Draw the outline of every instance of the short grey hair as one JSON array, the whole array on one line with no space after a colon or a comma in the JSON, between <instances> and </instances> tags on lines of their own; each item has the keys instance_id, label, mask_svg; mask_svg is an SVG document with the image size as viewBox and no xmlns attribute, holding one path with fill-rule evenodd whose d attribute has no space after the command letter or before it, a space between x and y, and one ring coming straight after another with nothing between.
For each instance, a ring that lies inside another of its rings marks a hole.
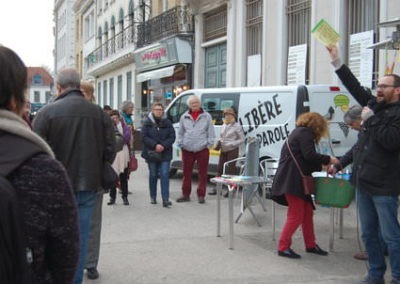
<instances>
[{"instance_id":1,"label":"short grey hair","mask_svg":"<svg viewBox=\"0 0 400 284\"><path fill-rule=\"evenodd\" d=\"M81 80L79 72L76 69L72 68L68 68L61 70L58 74L56 80L56 84L60 86L62 89L73 88L80 88L80 84Z\"/></svg>"},{"instance_id":2,"label":"short grey hair","mask_svg":"<svg viewBox=\"0 0 400 284\"><path fill-rule=\"evenodd\" d=\"M362 119L361 118L362 107L358 105L353 105L348 109L344 115L344 122L349 125L354 122L355 122Z\"/></svg>"},{"instance_id":3,"label":"short grey hair","mask_svg":"<svg viewBox=\"0 0 400 284\"><path fill-rule=\"evenodd\" d=\"M190 108L190 103L194 100L199 101L197 102L201 102L199 97L195 95L190 95L187 100L187 104Z\"/></svg>"},{"instance_id":4,"label":"short grey hair","mask_svg":"<svg viewBox=\"0 0 400 284\"><path fill-rule=\"evenodd\" d=\"M126 112L127 109L131 107L135 108L134 107L134 103L132 101L126 100L127 101L123 101L120 106L120 110L123 112Z\"/></svg>"}]
</instances>

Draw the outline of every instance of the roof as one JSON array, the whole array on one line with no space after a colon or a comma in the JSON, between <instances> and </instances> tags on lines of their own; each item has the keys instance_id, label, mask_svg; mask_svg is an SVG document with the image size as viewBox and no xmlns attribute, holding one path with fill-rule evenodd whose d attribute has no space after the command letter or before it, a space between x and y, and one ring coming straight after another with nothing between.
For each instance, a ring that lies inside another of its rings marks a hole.
<instances>
[{"instance_id":1,"label":"roof","mask_svg":"<svg viewBox=\"0 0 400 284\"><path fill-rule=\"evenodd\" d=\"M45 68L41 67L27 67L28 74L27 79L27 84L29 88L33 85L40 86L51 86L54 84L54 80L50 74ZM39 80L39 82L35 84L33 80L36 75L37 77L35 78L41 78L41 84Z\"/></svg>"}]
</instances>

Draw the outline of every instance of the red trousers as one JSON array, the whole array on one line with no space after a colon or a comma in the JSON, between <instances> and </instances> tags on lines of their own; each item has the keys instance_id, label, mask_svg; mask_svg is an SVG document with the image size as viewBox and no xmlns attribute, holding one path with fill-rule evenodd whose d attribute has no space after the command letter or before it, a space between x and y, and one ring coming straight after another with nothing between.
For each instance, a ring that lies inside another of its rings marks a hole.
<instances>
[{"instance_id":1,"label":"red trousers","mask_svg":"<svg viewBox=\"0 0 400 284\"><path fill-rule=\"evenodd\" d=\"M288 250L291 246L292 240L292 236L301 224L305 247L307 248L311 248L315 247L316 243L314 231L313 216L313 207L311 203L302 198L297 197L289 194L285 194L286 199L288 203L287 219L283 229L279 240L278 249L280 251Z\"/></svg>"},{"instance_id":2,"label":"red trousers","mask_svg":"<svg viewBox=\"0 0 400 284\"><path fill-rule=\"evenodd\" d=\"M198 197L204 197L206 193L206 188L208 175L209 153L209 148L204 149L197 152L190 152L182 149L183 178L182 185L182 195L185 197L189 197L191 193L192 179L193 169L195 160L197 162L198 176L198 184L197 193Z\"/></svg>"}]
</instances>

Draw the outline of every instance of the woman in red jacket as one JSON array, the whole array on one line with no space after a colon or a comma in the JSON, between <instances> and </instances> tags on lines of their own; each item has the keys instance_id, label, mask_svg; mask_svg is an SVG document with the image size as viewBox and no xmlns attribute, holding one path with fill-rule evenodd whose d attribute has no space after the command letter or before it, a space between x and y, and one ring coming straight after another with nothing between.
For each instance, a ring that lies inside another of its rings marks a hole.
<instances>
[{"instance_id":1,"label":"woman in red jacket","mask_svg":"<svg viewBox=\"0 0 400 284\"><path fill-rule=\"evenodd\" d=\"M302 229L306 252L313 253L320 255L327 255L328 253L320 248L316 243L313 221L313 211L315 208L310 194L305 194L302 182L302 177L296 164L289 151L288 144L304 175L311 176L312 172L321 170L323 165L327 165L338 162L337 158L317 153L314 145L319 143L320 139L328 134L328 126L327 122L320 114L313 112L308 112L299 116L296 122L296 127L288 137L288 142L283 145L281 152L279 164L272 186L272 191L273 199L280 204L288 206L287 218L279 240L278 251L279 256L291 258L298 258L302 257L291 249L292 237L300 225Z\"/></svg>"}]
</instances>

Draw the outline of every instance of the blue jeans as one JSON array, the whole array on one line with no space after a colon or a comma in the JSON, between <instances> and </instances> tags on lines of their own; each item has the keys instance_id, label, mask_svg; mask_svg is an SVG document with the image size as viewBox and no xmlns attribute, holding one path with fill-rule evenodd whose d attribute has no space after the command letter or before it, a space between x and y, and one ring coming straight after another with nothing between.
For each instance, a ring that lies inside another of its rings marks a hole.
<instances>
[{"instance_id":1,"label":"blue jeans","mask_svg":"<svg viewBox=\"0 0 400 284\"><path fill-rule=\"evenodd\" d=\"M156 198L157 194L157 182L159 176L160 178L161 188L161 192L162 200L164 201L168 201L169 199L169 177L170 161L163 161L161 162L148 162L149 173L149 177L150 197L152 198Z\"/></svg>"},{"instance_id":2,"label":"blue jeans","mask_svg":"<svg viewBox=\"0 0 400 284\"><path fill-rule=\"evenodd\" d=\"M91 219L93 210L95 206L97 198L97 193L93 191L80 191L75 193L76 198L77 202L79 215L80 237L80 251L78 268L77 268L74 279L74 284L81 284L83 280L83 271L85 266L88 247L88 243L90 227Z\"/></svg>"},{"instance_id":3,"label":"blue jeans","mask_svg":"<svg viewBox=\"0 0 400 284\"><path fill-rule=\"evenodd\" d=\"M400 279L400 227L398 219L398 196L394 196L372 195L361 189L357 189L358 207L361 226L362 238L368 255L369 269L368 273L369 277L376 279L383 279L386 268L384 253L384 249L380 242L379 229L383 239L387 246L389 254L389 260L392 272L392 277L396 279Z\"/></svg>"}]
</instances>

